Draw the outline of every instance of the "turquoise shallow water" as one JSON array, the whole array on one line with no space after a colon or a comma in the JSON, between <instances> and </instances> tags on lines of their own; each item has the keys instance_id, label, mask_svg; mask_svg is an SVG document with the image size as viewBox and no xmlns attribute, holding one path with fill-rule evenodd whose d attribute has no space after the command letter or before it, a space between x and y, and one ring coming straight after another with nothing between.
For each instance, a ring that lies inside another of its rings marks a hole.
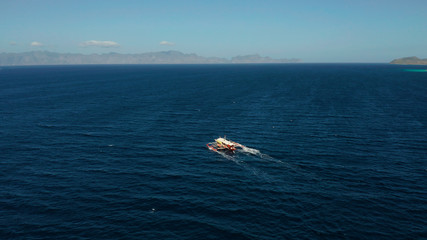
<instances>
[{"instance_id":1,"label":"turquoise shallow water","mask_svg":"<svg viewBox=\"0 0 427 240\"><path fill-rule=\"evenodd\" d=\"M427 72L427 69L405 69L405 71L410 72Z\"/></svg>"},{"instance_id":2,"label":"turquoise shallow water","mask_svg":"<svg viewBox=\"0 0 427 240\"><path fill-rule=\"evenodd\" d=\"M427 79L424 73L403 71L402 66L379 64L286 64L282 65L171 65L3 67L0 71L0 235L4 239L315 239L419 239L426 236L427 118ZM206 144L221 135L260 151L266 155L253 155L241 152L227 158L208 150Z\"/></svg>"}]
</instances>

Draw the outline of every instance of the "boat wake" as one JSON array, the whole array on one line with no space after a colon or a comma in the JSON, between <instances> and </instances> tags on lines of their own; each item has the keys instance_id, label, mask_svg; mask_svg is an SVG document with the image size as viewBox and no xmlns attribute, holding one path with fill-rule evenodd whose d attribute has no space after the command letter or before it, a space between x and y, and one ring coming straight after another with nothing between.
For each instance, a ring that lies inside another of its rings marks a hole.
<instances>
[{"instance_id":1,"label":"boat wake","mask_svg":"<svg viewBox=\"0 0 427 240\"><path fill-rule=\"evenodd\" d=\"M223 157L229 160L231 160L235 161L235 157L231 155L226 153L226 152L219 151L215 151Z\"/></svg>"},{"instance_id":2,"label":"boat wake","mask_svg":"<svg viewBox=\"0 0 427 240\"><path fill-rule=\"evenodd\" d=\"M272 159L275 159L266 154L261 153L260 150L252 148L251 148L241 145L242 146L241 149L238 150L238 152L241 152L247 154L253 155L258 157L262 159L274 160Z\"/></svg>"},{"instance_id":3,"label":"boat wake","mask_svg":"<svg viewBox=\"0 0 427 240\"><path fill-rule=\"evenodd\" d=\"M218 138L213 142L207 144L208 149L219 154L224 158L231 161L239 166L244 169L252 175L259 179L263 182L273 185L277 182L277 179L266 170L271 169L280 168L284 167L288 169L292 169L292 167L287 163L263 153L259 150L255 148L251 148L243 145L239 143L228 140L224 137L225 138ZM277 185L278 191L286 191ZM269 162L272 164L265 165L259 162Z\"/></svg>"}]
</instances>

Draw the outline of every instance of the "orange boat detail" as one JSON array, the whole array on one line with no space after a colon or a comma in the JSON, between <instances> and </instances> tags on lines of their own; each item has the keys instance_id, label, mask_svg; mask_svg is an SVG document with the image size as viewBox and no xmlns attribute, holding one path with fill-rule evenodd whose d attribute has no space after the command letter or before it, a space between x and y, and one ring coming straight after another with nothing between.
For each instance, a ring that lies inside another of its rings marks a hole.
<instances>
[{"instance_id":1,"label":"orange boat detail","mask_svg":"<svg viewBox=\"0 0 427 240\"><path fill-rule=\"evenodd\" d=\"M225 137L220 137L216 139L215 138L215 142L209 143L208 142L207 147L211 150L218 152L219 151L225 151L229 152L234 153L238 147L242 148L244 146L240 144L226 139Z\"/></svg>"}]
</instances>

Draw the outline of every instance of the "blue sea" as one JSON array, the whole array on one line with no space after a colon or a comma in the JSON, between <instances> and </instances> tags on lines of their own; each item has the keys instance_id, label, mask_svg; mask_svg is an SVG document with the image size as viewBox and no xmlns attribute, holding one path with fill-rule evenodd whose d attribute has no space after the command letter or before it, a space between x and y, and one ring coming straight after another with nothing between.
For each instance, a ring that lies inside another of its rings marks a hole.
<instances>
[{"instance_id":1,"label":"blue sea","mask_svg":"<svg viewBox=\"0 0 427 240\"><path fill-rule=\"evenodd\" d=\"M416 71L427 67L378 64L263 64L257 65L109 65L0 67L0 239L300 239L427 239L427 72ZM242 151L226 155L210 151L205 145L223 135L250 148L254 152Z\"/></svg>"}]
</instances>

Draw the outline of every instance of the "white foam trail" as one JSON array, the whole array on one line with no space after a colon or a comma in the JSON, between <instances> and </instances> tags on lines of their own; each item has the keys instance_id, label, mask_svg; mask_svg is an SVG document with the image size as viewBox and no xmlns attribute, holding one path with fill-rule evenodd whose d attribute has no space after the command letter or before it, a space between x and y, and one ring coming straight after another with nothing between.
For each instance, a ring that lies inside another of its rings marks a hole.
<instances>
[{"instance_id":1,"label":"white foam trail","mask_svg":"<svg viewBox=\"0 0 427 240\"><path fill-rule=\"evenodd\" d=\"M223 157L234 162L235 163L248 171L255 176L265 181L270 182L268 183L273 182L274 179L267 173L257 168L253 167L249 165L244 161L239 160L237 156L231 155L221 151L215 151L211 149L210 150L215 152L219 154ZM274 161L281 162L280 160L276 160L268 155L266 154L261 153L259 150L252 148L247 147L237 143L240 148L236 150L237 152L255 156L264 159L266 159ZM215 143L211 143L209 144L213 144Z\"/></svg>"},{"instance_id":2,"label":"white foam trail","mask_svg":"<svg viewBox=\"0 0 427 240\"><path fill-rule=\"evenodd\" d=\"M245 152L255 155L260 155L261 153L259 150L251 148L244 146L242 146L242 151Z\"/></svg>"},{"instance_id":3,"label":"white foam trail","mask_svg":"<svg viewBox=\"0 0 427 240\"><path fill-rule=\"evenodd\" d=\"M267 159L272 160L274 159L270 156L266 154L261 153L258 149L250 148L243 145L240 145L242 149L240 151L244 153L248 153L254 155L263 159Z\"/></svg>"},{"instance_id":4,"label":"white foam trail","mask_svg":"<svg viewBox=\"0 0 427 240\"><path fill-rule=\"evenodd\" d=\"M235 161L234 157L227 154L223 152L219 151L216 152L218 153L224 157L225 158L229 160L231 160Z\"/></svg>"}]
</instances>

